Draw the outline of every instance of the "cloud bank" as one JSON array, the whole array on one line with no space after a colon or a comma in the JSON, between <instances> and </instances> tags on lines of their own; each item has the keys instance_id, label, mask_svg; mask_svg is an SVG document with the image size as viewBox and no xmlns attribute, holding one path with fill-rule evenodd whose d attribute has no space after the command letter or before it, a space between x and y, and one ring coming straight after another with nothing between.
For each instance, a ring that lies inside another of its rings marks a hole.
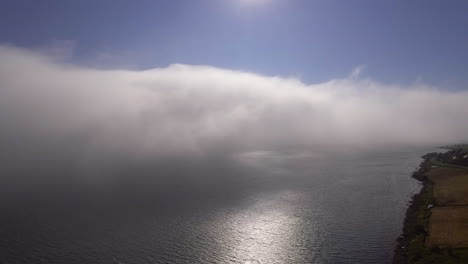
<instances>
[{"instance_id":1,"label":"cloud bank","mask_svg":"<svg viewBox=\"0 0 468 264\"><path fill-rule=\"evenodd\" d=\"M13 47L0 46L0 122L3 129L0 133L1 153L5 171L25 172L32 170L36 173L48 164L63 173L101 173L129 160L137 164L156 163L167 164L170 159L177 168L177 160L183 157L187 160L233 156L245 153L280 150L292 147L309 148L332 146L362 146L382 147L400 145L437 145L468 141L468 91L447 91L420 83L406 86L385 84L369 79L359 77L360 70L348 77L317 84L307 85L296 79L263 76L247 72L234 71L205 66L174 65L142 71L96 69L61 63L39 53Z\"/></svg>"}]
</instances>

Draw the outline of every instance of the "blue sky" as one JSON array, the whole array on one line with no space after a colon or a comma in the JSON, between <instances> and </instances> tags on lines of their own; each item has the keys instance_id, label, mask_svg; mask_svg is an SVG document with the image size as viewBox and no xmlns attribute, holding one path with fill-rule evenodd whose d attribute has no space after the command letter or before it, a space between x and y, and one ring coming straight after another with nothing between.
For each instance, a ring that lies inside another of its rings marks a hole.
<instances>
[{"instance_id":1,"label":"blue sky","mask_svg":"<svg viewBox=\"0 0 468 264\"><path fill-rule=\"evenodd\" d=\"M48 0L36 1L14 0L0 0L0 43L33 49L71 51L66 59L74 63L93 65L101 67L124 67L142 69L165 66L175 63L210 66L255 72L260 74L298 77L306 83L316 83L347 76L357 66L366 66L363 75L387 83L411 83L420 81L446 89L468 89L468 33L468 1L381 1L377 0L359 1L261 0L189 0L133 1L127 0Z\"/></svg>"}]
</instances>

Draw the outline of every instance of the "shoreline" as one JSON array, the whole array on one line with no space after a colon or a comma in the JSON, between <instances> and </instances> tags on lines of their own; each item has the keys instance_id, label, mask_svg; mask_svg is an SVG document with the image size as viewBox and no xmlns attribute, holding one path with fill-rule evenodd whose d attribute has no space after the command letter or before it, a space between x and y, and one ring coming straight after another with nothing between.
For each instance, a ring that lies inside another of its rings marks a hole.
<instances>
[{"instance_id":1,"label":"shoreline","mask_svg":"<svg viewBox=\"0 0 468 264\"><path fill-rule=\"evenodd\" d=\"M450 177L454 177L457 175L465 175L465 180L458 182L459 186L466 186L466 176L468 176L465 172L460 173L460 169L468 170L468 149L465 144L463 147L457 146L452 148L447 152L440 153L436 152L427 153L421 157L423 160L416 171L412 173L411 177L416 180L422 183L420 191L412 196L405 214L403 225L402 233L397 239L393 257L392 264L425 263L438 263L443 264L468 263L468 248L466 242L463 238L466 234L463 230L466 230L466 226L460 226L466 217L466 213L457 209L457 214L451 213L445 216L441 214L440 208L454 206L453 200L448 200L447 197L441 196L440 185ZM455 185L451 184L444 188L452 188L452 195L457 195L454 199L460 199L460 201L466 201L467 190L454 187L449 187ZM447 239L445 235L441 236L441 232L450 232L448 231L441 231L449 226L458 224L458 231L450 231L452 235L451 239ZM444 218L447 220L434 224L431 219L434 217L440 219ZM459 206L468 206L465 202ZM447 199L440 201L441 197ZM435 245L433 241L438 241ZM427 247L427 243L432 244ZM456 232L458 236L454 235ZM433 211L438 208L439 210Z\"/></svg>"},{"instance_id":2,"label":"shoreline","mask_svg":"<svg viewBox=\"0 0 468 264\"><path fill-rule=\"evenodd\" d=\"M422 183L420 191L412 196L405 214L402 233L397 239L397 243L394 250L392 264L405 264L409 263L408 252L410 249L410 243L420 235L426 236L427 230L425 221L426 221L430 214L430 210L426 207L432 200L432 184L424 175L431 167L431 159L438 155L434 152L432 153L428 153L422 156L423 160L419 166L419 169L412 173L411 177L416 180ZM421 214L423 214L423 218L421 219ZM420 222L424 220L424 224Z\"/></svg>"}]
</instances>

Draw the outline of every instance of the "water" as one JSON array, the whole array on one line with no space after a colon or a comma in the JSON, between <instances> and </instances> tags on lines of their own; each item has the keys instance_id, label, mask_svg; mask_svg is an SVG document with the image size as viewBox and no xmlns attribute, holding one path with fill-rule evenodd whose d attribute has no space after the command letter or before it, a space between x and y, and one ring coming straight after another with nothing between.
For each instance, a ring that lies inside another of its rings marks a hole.
<instances>
[{"instance_id":1,"label":"water","mask_svg":"<svg viewBox=\"0 0 468 264\"><path fill-rule=\"evenodd\" d=\"M244 169L236 172L244 175L221 177L205 187L192 184L169 185L171 196L143 195L137 199L135 194L127 195L125 199L115 198L110 199L96 198L90 194L83 195L80 190L52 195L41 193L41 198L14 200L2 203L2 216L0 224L0 263L226 263L391 263L396 238L400 235L405 212L410 196L421 186L409 177L421 161L419 157L431 149L402 149L392 151L316 153L312 152L255 152L236 155L233 160ZM160 181L158 188L165 189ZM146 202L142 202L141 197L145 197Z\"/></svg>"}]
</instances>

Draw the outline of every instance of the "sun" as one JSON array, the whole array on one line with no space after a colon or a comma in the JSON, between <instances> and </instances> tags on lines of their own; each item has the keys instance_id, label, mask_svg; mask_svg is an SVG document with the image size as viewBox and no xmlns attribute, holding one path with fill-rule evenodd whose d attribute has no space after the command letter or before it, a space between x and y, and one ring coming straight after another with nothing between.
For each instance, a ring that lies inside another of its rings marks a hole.
<instances>
[{"instance_id":1,"label":"sun","mask_svg":"<svg viewBox=\"0 0 468 264\"><path fill-rule=\"evenodd\" d=\"M255 5L266 4L272 1L273 0L237 0L241 3L247 5Z\"/></svg>"}]
</instances>

